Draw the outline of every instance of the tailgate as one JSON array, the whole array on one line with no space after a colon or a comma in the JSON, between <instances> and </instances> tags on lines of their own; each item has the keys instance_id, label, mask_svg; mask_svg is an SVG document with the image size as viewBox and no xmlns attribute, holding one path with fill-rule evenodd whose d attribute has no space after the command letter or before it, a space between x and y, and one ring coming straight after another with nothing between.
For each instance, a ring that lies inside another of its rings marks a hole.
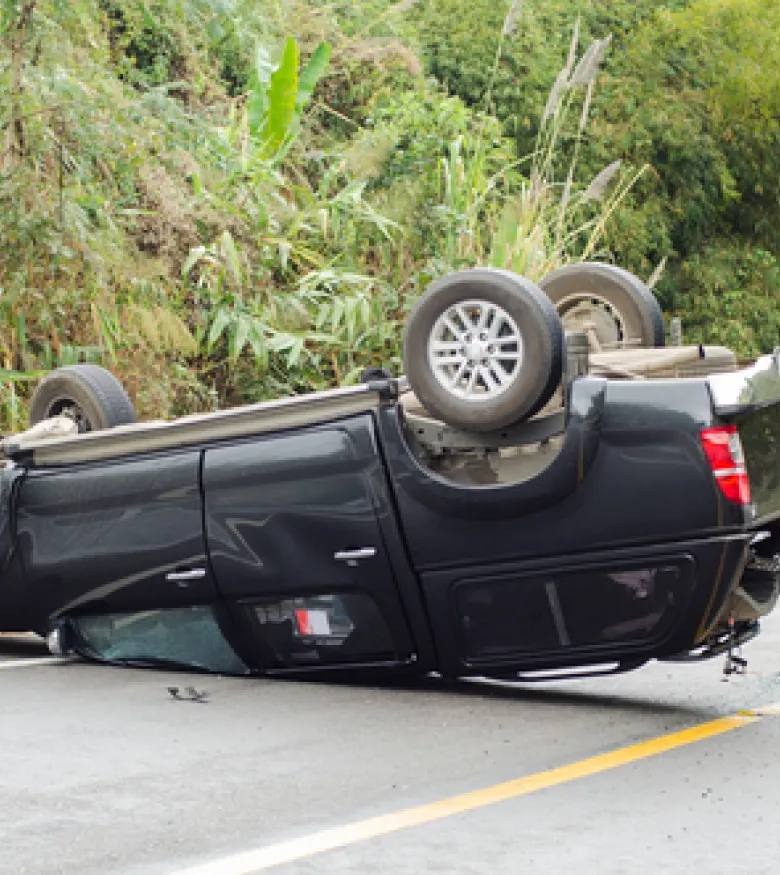
<instances>
[{"instance_id":1,"label":"tailgate","mask_svg":"<svg viewBox=\"0 0 780 875\"><path fill-rule=\"evenodd\" d=\"M756 509L757 521L780 517L780 346L773 354L761 357L749 368L726 374L711 375L707 381L712 395L714 411L719 420L736 425L740 436L745 456L745 463L751 486L752 499Z\"/></svg>"}]
</instances>

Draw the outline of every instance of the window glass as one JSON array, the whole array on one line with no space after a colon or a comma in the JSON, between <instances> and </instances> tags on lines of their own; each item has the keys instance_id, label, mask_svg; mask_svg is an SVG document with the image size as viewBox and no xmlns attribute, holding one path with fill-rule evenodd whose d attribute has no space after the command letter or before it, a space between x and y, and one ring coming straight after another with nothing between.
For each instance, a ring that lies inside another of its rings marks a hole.
<instances>
[{"instance_id":1,"label":"window glass","mask_svg":"<svg viewBox=\"0 0 780 875\"><path fill-rule=\"evenodd\" d=\"M466 659L481 659L524 652L540 652L582 647L634 644L659 640L667 634L689 598L694 581L689 562L671 563L656 566L588 568L544 574L511 574L459 582L454 592Z\"/></svg>"},{"instance_id":2,"label":"window glass","mask_svg":"<svg viewBox=\"0 0 780 875\"><path fill-rule=\"evenodd\" d=\"M248 669L226 640L211 608L206 605L176 609L158 610L126 614L112 614L78 618L71 622L85 649L99 658L112 661L169 662L225 674L247 674Z\"/></svg>"}]
</instances>

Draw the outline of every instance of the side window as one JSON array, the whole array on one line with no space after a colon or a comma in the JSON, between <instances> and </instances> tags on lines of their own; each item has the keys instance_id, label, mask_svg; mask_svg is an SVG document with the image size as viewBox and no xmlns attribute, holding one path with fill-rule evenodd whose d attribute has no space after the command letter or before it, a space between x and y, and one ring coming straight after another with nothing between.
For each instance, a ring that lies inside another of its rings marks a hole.
<instances>
[{"instance_id":1,"label":"side window","mask_svg":"<svg viewBox=\"0 0 780 875\"><path fill-rule=\"evenodd\" d=\"M226 639L211 606L191 606L181 608L117 614L103 614L72 619L71 625L82 647L98 658L108 661L150 663L168 663L228 674L247 674L248 669Z\"/></svg>"},{"instance_id":2,"label":"side window","mask_svg":"<svg viewBox=\"0 0 780 875\"><path fill-rule=\"evenodd\" d=\"M463 656L467 660L478 660L518 654L527 651L555 651L600 646L648 643L662 639L692 591L693 574L688 560L655 565L647 563L641 566L590 568L544 574L510 575L459 581L454 588L453 599L461 636Z\"/></svg>"}]
</instances>

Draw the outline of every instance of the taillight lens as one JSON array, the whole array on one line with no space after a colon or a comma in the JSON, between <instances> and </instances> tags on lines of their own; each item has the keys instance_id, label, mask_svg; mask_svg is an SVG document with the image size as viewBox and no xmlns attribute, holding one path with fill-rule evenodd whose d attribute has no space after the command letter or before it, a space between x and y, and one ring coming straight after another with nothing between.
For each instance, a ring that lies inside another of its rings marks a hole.
<instances>
[{"instance_id":1,"label":"taillight lens","mask_svg":"<svg viewBox=\"0 0 780 875\"><path fill-rule=\"evenodd\" d=\"M714 475L722 492L730 501L743 505L749 505L751 501L750 485L745 466L745 460L742 445L735 425L707 428L701 432L701 440L704 451Z\"/></svg>"}]
</instances>

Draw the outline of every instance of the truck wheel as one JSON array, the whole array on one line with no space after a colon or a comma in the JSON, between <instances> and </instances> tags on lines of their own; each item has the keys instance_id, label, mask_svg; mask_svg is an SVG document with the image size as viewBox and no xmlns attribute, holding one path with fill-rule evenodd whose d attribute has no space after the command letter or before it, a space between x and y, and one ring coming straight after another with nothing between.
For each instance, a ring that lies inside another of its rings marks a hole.
<instances>
[{"instance_id":1,"label":"truck wheel","mask_svg":"<svg viewBox=\"0 0 780 875\"><path fill-rule=\"evenodd\" d=\"M541 288L555 305L566 331L588 331L587 326L592 324L598 344L603 350L622 347L661 347L665 345L665 332L663 314L652 291L636 277L627 271L609 264L585 262L564 266L545 277L539 284Z\"/></svg>"},{"instance_id":2,"label":"truck wheel","mask_svg":"<svg viewBox=\"0 0 780 875\"><path fill-rule=\"evenodd\" d=\"M563 329L554 307L538 287L528 280L507 271L491 269L471 269L448 275L432 283L416 303L406 323L403 348L404 367L410 386L424 408L433 416L456 428L474 432L485 432L503 428L531 416L547 403L561 380L563 352Z\"/></svg>"},{"instance_id":3,"label":"truck wheel","mask_svg":"<svg viewBox=\"0 0 780 875\"><path fill-rule=\"evenodd\" d=\"M41 380L33 395L30 410L30 426L52 417L65 415L75 419L80 433L106 429L120 425L133 423L138 420L131 401L118 379L110 372L96 365L78 364L54 370Z\"/></svg>"}]
</instances>

